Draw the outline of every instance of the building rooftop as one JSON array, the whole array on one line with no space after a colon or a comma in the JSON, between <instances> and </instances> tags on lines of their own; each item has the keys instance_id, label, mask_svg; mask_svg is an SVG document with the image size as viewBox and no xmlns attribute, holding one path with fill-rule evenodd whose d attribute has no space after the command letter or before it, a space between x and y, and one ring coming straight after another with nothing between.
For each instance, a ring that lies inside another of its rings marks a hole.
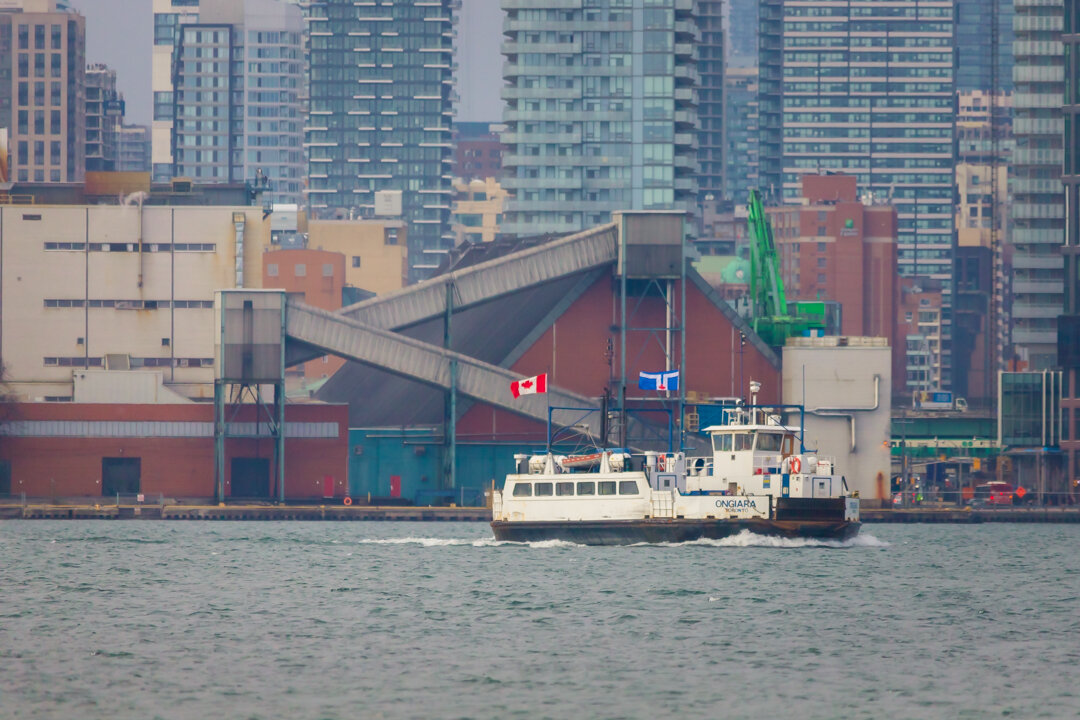
<instances>
[{"instance_id":1,"label":"building rooftop","mask_svg":"<svg viewBox=\"0 0 1080 720\"><path fill-rule=\"evenodd\" d=\"M79 183L39 183L15 182L6 192L0 191L0 204L37 205L74 205L121 204L125 198L141 192L143 205L210 206L249 206L260 205L262 201L262 190L245 183L221 184L197 184L189 180L175 179L170 183L151 183L149 173L131 172L86 172L86 181Z\"/></svg>"}]
</instances>

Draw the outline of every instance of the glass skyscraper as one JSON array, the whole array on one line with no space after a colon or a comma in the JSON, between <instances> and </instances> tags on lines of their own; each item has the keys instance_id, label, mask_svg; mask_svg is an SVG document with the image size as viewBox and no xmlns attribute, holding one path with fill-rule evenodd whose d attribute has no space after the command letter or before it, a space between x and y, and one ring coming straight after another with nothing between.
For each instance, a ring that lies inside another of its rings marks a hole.
<instances>
[{"instance_id":1,"label":"glass skyscraper","mask_svg":"<svg viewBox=\"0 0 1080 720\"><path fill-rule=\"evenodd\" d=\"M1061 250L1065 237L1065 204L1061 179L1063 152L1064 61L1062 35L1064 9L1062 0L1015 0L1014 118L1013 127L1015 142L1009 185L1012 196L1012 341L1014 352L1033 370L1052 368L1056 363L1057 341L1056 320L1062 310L1064 289Z\"/></svg>"},{"instance_id":2,"label":"glass skyscraper","mask_svg":"<svg viewBox=\"0 0 1080 720\"><path fill-rule=\"evenodd\" d=\"M698 192L703 200L723 198L725 169L724 164L724 132L725 56L722 0L698 0L696 17L701 40L698 44L697 64L700 80L698 111L699 130L698 134L699 182Z\"/></svg>"},{"instance_id":3,"label":"glass skyscraper","mask_svg":"<svg viewBox=\"0 0 1080 720\"><path fill-rule=\"evenodd\" d=\"M700 85L695 58L695 45L701 38L694 19L694 0L583 0L545 3L532 0L501 0L505 14L503 55L505 122L504 186L515 195L506 208L503 232L516 235L574 231L609 221L613 210L683 209L693 213L698 197L698 120L695 94Z\"/></svg>"},{"instance_id":4,"label":"glass skyscraper","mask_svg":"<svg viewBox=\"0 0 1080 720\"><path fill-rule=\"evenodd\" d=\"M725 12L725 57L727 66L743 68L756 67L758 62L758 10L759 0L724 0Z\"/></svg>"},{"instance_id":5,"label":"glass skyscraper","mask_svg":"<svg viewBox=\"0 0 1080 720\"><path fill-rule=\"evenodd\" d=\"M724 119L725 155L724 198L739 204L747 203L750 190L759 187L758 165L759 155L758 102L757 69L753 67L746 68L732 67L725 71L726 110Z\"/></svg>"},{"instance_id":6,"label":"glass skyscraper","mask_svg":"<svg viewBox=\"0 0 1080 720\"><path fill-rule=\"evenodd\" d=\"M1012 89L1014 0L956 0L957 10L956 44L957 48L957 89L962 92L977 90L990 91L995 84L993 75L994 67L991 63L991 57L995 50L992 29L996 19L997 31L996 54L996 90L1010 93Z\"/></svg>"},{"instance_id":7,"label":"glass skyscraper","mask_svg":"<svg viewBox=\"0 0 1080 720\"><path fill-rule=\"evenodd\" d=\"M954 44L956 31L953 0L926 0L902 4L884 0L842 4L826 0L762 0L760 7L759 84L761 139L761 186L775 201L797 202L802 174L834 171L855 174L860 190L890 201L899 212L898 268L902 275L930 281L942 289L942 348L931 348L935 385L950 386L951 303L954 248L954 150L955 110Z\"/></svg>"},{"instance_id":8,"label":"glass skyscraper","mask_svg":"<svg viewBox=\"0 0 1080 720\"><path fill-rule=\"evenodd\" d=\"M449 224L452 192L453 40L453 19L458 0L429 0L425 2L359 3L349 0L312 0L308 8L310 42L309 117L306 139L308 166L307 206L313 217L369 217L378 214L400 214L408 224L410 279L420 279L436 268L453 242ZM400 192L401 205L376 203L381 191Z\"/></svg>"},{"instance_id":9,"label":"glass skyscraper","mask_svg":"<svg viewBox=\"0 0 1080 720\"><path fill-rule=\"evenodd\" d=\"M303 154L303 123L300 94L303 83L302 37L303 19L299 8L282 0L230 0L204 4L198 21L178 26L173 59L173 90L172 177L189 177L198 182L256 182L267 185L269 198L275 202L294 203L302 202Z\"/></svg>"}]
</instances>

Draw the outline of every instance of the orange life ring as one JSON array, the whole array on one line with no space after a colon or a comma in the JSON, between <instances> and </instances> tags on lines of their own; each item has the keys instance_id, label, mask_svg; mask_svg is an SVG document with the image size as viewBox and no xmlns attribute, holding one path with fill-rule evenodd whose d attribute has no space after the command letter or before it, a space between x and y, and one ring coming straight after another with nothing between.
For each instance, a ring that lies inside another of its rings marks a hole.
<instances>
[{"instance_id":1,"label":"orange life ring","mask_svg":"<svg viewBox=\"0 0 1080 720\"><path fill-rule=\"evenodd\" d=\"M343 499L343 504L346 506L350 506L352 505L352 501L351 497L347 496Z\"/></svg>"},{"instance_id":2,"label":"orange life ring","mask_svg":"<svg viewBox=\"0 0 1080 720\"><path fill-rule=\"evenodd\" d=\"M793 474L798 474L801 469L801 461L799 457L793 457L791 461L791 470Z\"/></svg>"},{"instance_id":3,"label":"orange life ring","mask_svg":"<svg viewBox=\"0 0 1080 720\"><path fill-rule=\"evenodd\" d=\"M657 456L657 470L662 472L666 470L666 456L662 454Z\"/></svg>"}]
</instances>

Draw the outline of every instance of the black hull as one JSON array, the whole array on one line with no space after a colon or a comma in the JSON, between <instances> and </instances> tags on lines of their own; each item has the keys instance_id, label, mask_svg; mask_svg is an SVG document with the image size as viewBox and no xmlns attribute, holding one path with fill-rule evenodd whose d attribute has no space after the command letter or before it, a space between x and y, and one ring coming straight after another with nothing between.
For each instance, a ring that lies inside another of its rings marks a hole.
<instances>
[{"instance_id":1,"label":"black hull","mask_svg":"<svg viewBox=\"0 0 1080 720\"><path fill-rule=\"evenodd\" d=\"M761 535L786 538L803 538L823 540L845 540L855 536L859 531L861 523L851 521L820 521L747 519L743 520L684 520L641 519L643 520L611 521L522 522L493 521L491 525L496 541L533 542L557 540L586 545L624 545L648 543L682 543L705 539L721 539L747 531Z\"/></svg>"}]
</instances>

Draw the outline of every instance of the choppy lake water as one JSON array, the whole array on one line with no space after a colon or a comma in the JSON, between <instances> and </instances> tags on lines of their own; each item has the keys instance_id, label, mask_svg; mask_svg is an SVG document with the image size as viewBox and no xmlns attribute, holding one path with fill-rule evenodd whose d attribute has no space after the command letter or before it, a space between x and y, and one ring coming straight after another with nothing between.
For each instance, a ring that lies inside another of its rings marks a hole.
<instances>
[{"instance_id":1,"label":"choppy lake water","mask_svg":"<svg viewBox=\"0 0 1080 720\"><path fill-rule=\"evenodd\" d=\"M699 718L891 718L1080 717L1080 525L868 525L854 541L842 545L740 538L690 545L593 548L555 543L495 544L484 524L9 521L0 523L0 718Z\"/></svg>"}]
</instances>

